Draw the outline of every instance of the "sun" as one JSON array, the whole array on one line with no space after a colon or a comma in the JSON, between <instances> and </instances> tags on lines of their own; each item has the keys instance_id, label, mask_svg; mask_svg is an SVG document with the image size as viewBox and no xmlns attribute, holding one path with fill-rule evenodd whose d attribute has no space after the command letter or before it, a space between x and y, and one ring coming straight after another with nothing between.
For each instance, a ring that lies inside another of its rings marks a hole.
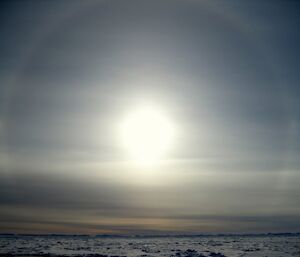
<instances>
[{"instance_id":1,"label":"sun","mask_svg":"<svg viewBox=\"0 0 300 257\"><path fill-rule=\"evenodd\" d=\"M152 106L142 106L135 109L128 114L121 125L121 138L123 146L125 147L131 159L136 163L143 165L151 165L155 164L162 159L173 144L175 132L174 127L169 118L160 110Z\"/></svg>"}]
</instances>

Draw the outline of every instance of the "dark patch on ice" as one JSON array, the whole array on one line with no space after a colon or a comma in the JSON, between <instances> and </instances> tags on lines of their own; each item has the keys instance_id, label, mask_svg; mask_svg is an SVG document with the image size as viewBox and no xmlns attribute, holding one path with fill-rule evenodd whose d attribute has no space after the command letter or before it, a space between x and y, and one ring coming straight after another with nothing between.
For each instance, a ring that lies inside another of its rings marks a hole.
<instances>
[{"instance_id":1,"label":"dark patch on ice","mask_svg":"<svg viewBox=\"0 0 300 257\"><path fill-rule=\"evenodd\" d=\"M177 251L175 255L171 255L171 257L206 257L206 256L200 253L193 249L187 249L186 251L182 251L178 250Z\"/></svg>"},{"instance_id":2,"label":"dark patch on ice","mask_svg":"<svg viewBox=\"0 0 300 257\"><path fill-rule=\"evenodd\" d=\"M252 252L259 251L262 249L258 248L250 248L246 249L243 251L248 252Z\"/></svg>"},{"instance_id":3,"label":"dark patch on ice","mask_svg":"<svg viewBox=\"0 0 300 257\"><path fill-rule=\"evenodd\" d=\"M209 256L214 257L227 257L221 253L219 253L211 252L209 255Z\"/></svg>"},{"instance_id":4,"label":"dark patch on ice","mask_svg":"<svg viewBox=\"0 0 300 257\"><path fill-rule=\"evenodd\" d=\"M222 246L223 244L219 242L217 242L213 240L209 240L207 243L208 245L215 246Z\"/></svg>"}]
</instances>

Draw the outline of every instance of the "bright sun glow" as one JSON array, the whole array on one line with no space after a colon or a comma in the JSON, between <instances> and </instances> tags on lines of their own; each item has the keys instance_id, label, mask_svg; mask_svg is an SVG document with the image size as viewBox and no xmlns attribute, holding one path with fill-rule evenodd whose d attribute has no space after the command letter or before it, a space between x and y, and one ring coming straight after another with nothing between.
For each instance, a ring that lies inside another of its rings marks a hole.
<instances>
[{"instance_id":1,"label":"bright sun glow","mask_svg":"<svg viewBox=\"0 0 300 257\"><path fill-rule=\"evenodd\" d=\"M125 146L134 162L143 165L149 165L156 164L165 155L172 145L174 137L174 128L169 119L158 109L148 106L144 106L131 112L126 118L121 127L121 135L124 146Z\"/></svg>"}]
</instances>

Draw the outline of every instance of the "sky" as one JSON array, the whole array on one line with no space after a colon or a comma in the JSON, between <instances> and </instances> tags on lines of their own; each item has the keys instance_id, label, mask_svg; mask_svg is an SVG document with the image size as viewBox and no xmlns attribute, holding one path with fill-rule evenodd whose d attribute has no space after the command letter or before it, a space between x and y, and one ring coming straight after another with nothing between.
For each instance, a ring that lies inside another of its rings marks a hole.
<instances>
[{"instance_id":1,"label":"sky","mask_svg":"<svg viewBox=\"0 0 300 257\"><path fill-rule=\"evenodd\" d=\"M153 234L244 233L279 232L300 232L300 227L300 86L300 30L300 3L296 1L224 1L168 0L158 1L134 0L76 1L1 1L0 8L0 233ZM172 145L154 165L139 165L132 160L120 139L118 130L125 118L147 105L153 105L171 122L175 132Z\"/></svg>"}]
</instances>

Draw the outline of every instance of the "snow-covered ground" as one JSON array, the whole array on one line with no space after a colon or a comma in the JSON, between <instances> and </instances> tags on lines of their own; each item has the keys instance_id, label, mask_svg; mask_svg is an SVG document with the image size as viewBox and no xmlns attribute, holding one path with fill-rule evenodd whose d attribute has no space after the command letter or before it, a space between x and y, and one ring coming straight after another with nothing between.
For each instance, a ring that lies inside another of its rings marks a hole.
<instances>
[{"instance_id":1,"label":"snow-covered ground","mask_svg":"<svg viewBox=\"0 0 300 257\"><path fill-rule=\"evenodd\" d=\"M300 256L300 234L296 235L287 235L233 236L210 236L188 237L168 237L134 238L112 238L90 237L42 236L0 236L0 256L78 256L101 257L116 257L120 256L139 257L156 257L160 256L177 257L201 257L205 256L218 257L227 256L225 257L249 256L262 257L269 256L271 257Z\"/></svg>"}]
</instances>

